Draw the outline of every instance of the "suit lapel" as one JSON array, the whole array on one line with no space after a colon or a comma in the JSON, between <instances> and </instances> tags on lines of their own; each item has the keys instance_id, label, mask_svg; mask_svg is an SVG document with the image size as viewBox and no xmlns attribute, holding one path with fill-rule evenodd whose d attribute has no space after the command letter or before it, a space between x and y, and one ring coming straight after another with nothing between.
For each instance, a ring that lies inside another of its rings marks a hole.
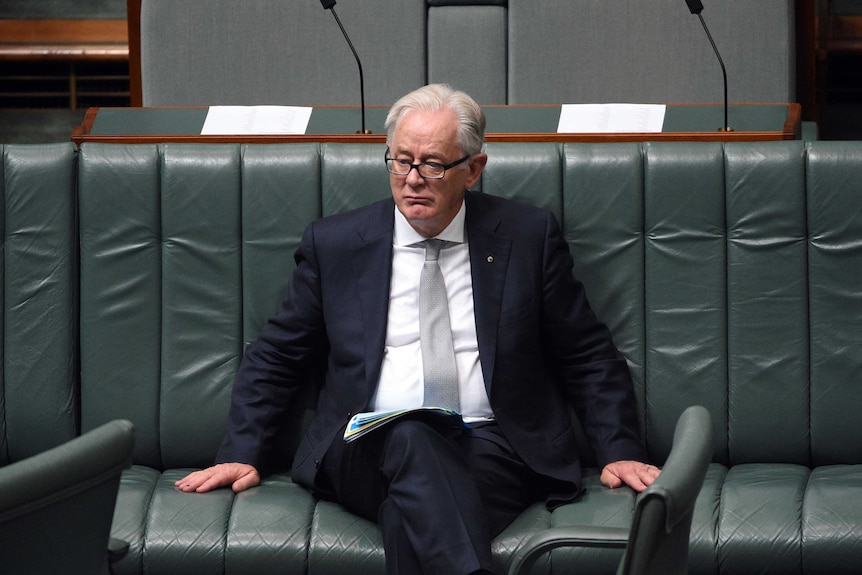
<instances>
[{"instance_id":1,"label":"suit lapel","mask_svg":"<svg viewBox=\"0 0 862 575\"><path fill-rule=\"evenodd\" d=\"M344 298L358 297L364 332L364 346L366 381L369 399L376 388L380 375L385 344L389 302L389 295L392 259L392 239L394 220L394 202L386 201L373 206L381 210L364 220L364 225L357 226L357 243L351 250L351 263L357 282L357 294L344 293Z\"/></svg>"},{"instance_id":2,"label":"suit lapel","mask_svg":"<svg viewBox=\"0 0 862 575\"><path fill-rule=\"evenodd\" d=\"M511 238L499 233L500 217L484 210L481 194L468 193L466 223L472 273L474 308L479 352L486 389L490 395L495 363L497 340L497 329L501 312L503 288L508 267L511 248Z\"/></svg>"}]
</instances>

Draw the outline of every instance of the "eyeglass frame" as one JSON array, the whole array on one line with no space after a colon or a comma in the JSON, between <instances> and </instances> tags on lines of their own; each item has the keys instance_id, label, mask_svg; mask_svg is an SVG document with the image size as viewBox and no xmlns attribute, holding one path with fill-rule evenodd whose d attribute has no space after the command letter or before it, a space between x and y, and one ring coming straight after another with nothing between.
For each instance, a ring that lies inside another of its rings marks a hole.
<instances>
[{"instance_id":1,"label":"eyeglass frame","mask_svg":"<svg viewBox=\"0 0 862 575\"><path fill-rule=\"evenodd\" d=\"M391 150L387 147L384 157L385 164L388 172L394 175L407 177L414 168L422 179L443 179L449 169L461 164L472 158L473 154L468 154L457 160L446 164L440 164L436 162L423 162L415 164L389 156ZM439 176L426 176L418 169L422 166L432 166L444 170ZM391 170L389 160L398 163L403 166L409 166L408 172L403 173L398 173Z\"/></svg>"}]
</instances>

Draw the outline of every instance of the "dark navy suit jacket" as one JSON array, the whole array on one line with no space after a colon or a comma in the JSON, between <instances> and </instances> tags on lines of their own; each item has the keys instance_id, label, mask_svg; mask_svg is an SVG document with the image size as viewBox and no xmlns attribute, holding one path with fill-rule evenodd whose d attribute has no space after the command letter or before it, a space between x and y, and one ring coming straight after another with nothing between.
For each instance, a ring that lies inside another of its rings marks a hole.
<instances>
[{"instance_id":1,"label":"dark navy suit jacket","mask_svg":"<svg viewBox=\"0 0 862 575\"><path fill-rule=\"evenodd\" d=\"M469 245L479 354L488 395L498 424L521 458L538 473L580 485L578 451L568 406L575 407L600 465L623 459L646 460L640 439L632 385L626 362L618 353L605 326L597 320L589 306L582 285L572 276L572 259L556 219L548 211L469 191L466 197L466 229ZM237 461L260 466L263 450L274 435L296 390L307 383L306 366L319 349L328 350L326 373L315 416L296 453L291 474L295 482L317 490L317 470L328 447L352 414L366 410L380 375L386 333L395 203L389 198L360 209L315 221L307 229L295 256L297 264L286 300L255 341L248 346L233 391L228 430L217 461Z\"/></svg>"}]
</instances>

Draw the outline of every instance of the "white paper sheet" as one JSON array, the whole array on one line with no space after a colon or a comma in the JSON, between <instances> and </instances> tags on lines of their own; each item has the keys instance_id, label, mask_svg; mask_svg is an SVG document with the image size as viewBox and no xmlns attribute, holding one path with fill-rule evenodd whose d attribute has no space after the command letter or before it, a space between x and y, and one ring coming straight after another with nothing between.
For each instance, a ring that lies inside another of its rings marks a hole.
<instances>
[{"instance_id":1,"label":"white paper sheet","mask_svg":"<svg viewBox=\"0 0 862 575\"><path fill-rule=\"evenodd\" d=\"M200 135L263 135L286 134L302 134L306 132L312 111L312 107L278 106L211 106L208 111L207 116Z\"/></svg>"},{"instance_id":2,"label":"white paper sheet","mask_svg":"<svg viewBox=\"0 0 862 575\"><path fill-rule=\"evenodd\" d=\"M666 109L666 105L638 104L564 104L561 108L561 113L557 131L561 133L584 133L661 132Z\"/></svg>"}]
</instances>

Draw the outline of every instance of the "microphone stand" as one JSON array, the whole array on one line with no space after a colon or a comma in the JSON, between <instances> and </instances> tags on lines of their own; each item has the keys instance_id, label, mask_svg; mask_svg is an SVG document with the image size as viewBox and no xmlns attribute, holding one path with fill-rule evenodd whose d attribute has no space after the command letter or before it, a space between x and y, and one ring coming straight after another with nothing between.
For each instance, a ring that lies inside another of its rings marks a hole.
<instances>
[{"instance_id":1,"label":"microphone stand","mask_svg":"<svg viewBox=\"0 0 862 575\"><path fill-rule=\"evenodd\" d=\"M718 130L724 132L731 132L734 130L728 126L728 87L726 70L722 59L701 13L697 11L697 14L720 64L723 76L724 96L724 126Z\"/></svg>"},{"instance_id":2,"label":"microphone stand","mask_svg":"<svg viewBox=\"0 0 862 575\"><path fill-rule=\"evenodd\" d=\"M328 2L327 0L321 0L324 8L330 10L338 25L353 54L358 66L360 81L361 103L361 131L356 132L363 134L371 134L371 130L366 130L365 115L364 80L362 65L357 53L334 8L335 1Z\"/></svg>"}]
</instances>

